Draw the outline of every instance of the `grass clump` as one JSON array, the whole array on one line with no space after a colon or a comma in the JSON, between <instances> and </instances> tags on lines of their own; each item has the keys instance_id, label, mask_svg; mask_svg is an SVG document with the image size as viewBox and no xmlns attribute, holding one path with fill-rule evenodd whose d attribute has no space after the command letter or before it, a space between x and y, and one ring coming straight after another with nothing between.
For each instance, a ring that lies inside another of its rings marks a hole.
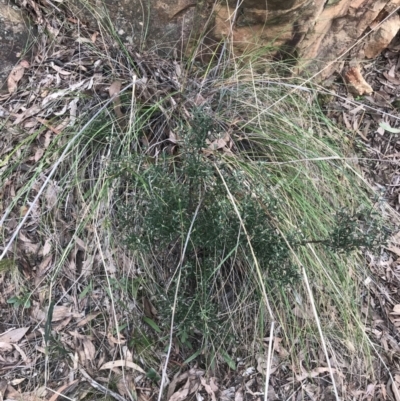
<instances>
[{"instance_id":1,"label":"grass clump","mask_svg":"<svg viewBox=\"0 0 400 401\"><path fill-rule=\"evenodd\" d=\"M355 251L375 250L385 242L390 231L384 229L384 221L361 190L354 199L354 192L345 194L349 186L341 184L344 196L333 201L328 197L329 185L338 185L338 180L332 181L340 171L340 180L350 183L357 179L352 171L344 172L341 157L333 164L329 156L337 143L332 136L324 142L312 133L308 135L307 147L301 146L303 132L299 132L299 127L292 127L295 135L290 142L259 126L260 120L252 127L246 120L244 128L230 134L231 149L217 150L214 145L226 134L227 126L223 121L224 115L212 116L208 110L194 108L186 126L179 125L173 137L176 147L173 153L162 147L158 157L151 157L145 152L114 161L111 168L112 176L119 179L124 194L118 202L119 232L128 248L149 260L151 274L156 284L147 295L152 298L159 312L159 324L166 329L171 325L171 306L177 292L178 296L175 311L175 335L186 350L200 349L210 364L219 350L223 354L234 348L243 324L235 314L250 304L259 304L247 317L256 321L260 315L261 287L266 287L269 293L286 291L301 285L300 267L293 257L293 251L306 263L309 246L317 246L317 252L329 258L333 270L343 254L353 258ZM282 115L265 117L266 129L271 122L277 125ZM306 166L291 168L291 162L304 158ZM315 163L311 161L321 150L327 159ZM258 281L254 257L262 272L263 282ZM240 220L227 193L232 194L240 213ZM265 334L268 322L264 321L259 328ZM188 232L190 236L184 255L183 250ZM277 301L277 309L284 307L282 301ZM311 182L313 187L309 198L308 188Z\"/></svg>"}]
</instances>

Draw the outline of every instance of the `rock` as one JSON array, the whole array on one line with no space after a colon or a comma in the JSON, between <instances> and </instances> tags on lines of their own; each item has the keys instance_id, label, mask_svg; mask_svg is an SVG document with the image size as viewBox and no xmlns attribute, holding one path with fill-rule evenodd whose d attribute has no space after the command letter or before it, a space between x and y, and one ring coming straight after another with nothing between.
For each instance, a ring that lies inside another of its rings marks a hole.
<instances>
[{"instance_id":1,"label":"rock","mask_svg":"<svg viewBox=\"0 0 400 401\"><path fill-rule=\"evenodd\" d=\"M399 31L400 27L400 17L397 13L387 20L375 31L370 35L368 42L365 46L364 51L365 56L370 59L374 58L380 54L390 43Z\"/></svg>"},{"instance_id":2,"label":"rock","mask_svg":"<svg viewBox=\"0 0 400 401\"><path fill-rule=\"evenodd\" d=\"M258 8L245 8L244 11L239 10L235 12L235 8L224 5L217 7L213 34L217 40L228 39L239 52L243 52L258 48L265 46L278 48L291 40L293 36L291 24L288 25L283 15L278 13L274 13L272 18L270 11L265 10L265 1L264 4L264 9ZM271 17L275 24L269 24Z\"/></svg>"},{"instance_id":3,"label":"rock","mask_svg":"<svg viewBox=\"0 0 400 401\"><path fill-rule=\"evenodd\" d=\"M390 42L396 34L400 26L400 18L396 13L368 37L365 52L361 49L365 42L362 38L369 30L373 29L373 25L382 21L400 5L400 0L291 0L287 1L275 0L243 0L239 9L235 10L237 0L227 0L223 5L216 9L214 36L219 40L228 39L233 48L238 54L257 48L278 48L278 54L288 55L292 53L298 63L298 72L303 71L306 67L309 74L316 73L321 80L327 78L336 70L341 72L345 60L351 60L368 57L376 57Z\"/></svg>"},{"instance_id":4,"label":"rock","mask_svg":"<svg viewBox=\"0 0 400 401\"><path fill-rule=\"evenodd\" d=\"M5 82L8 75L14 66L24 54L27 49L28 44L29 32L28 22L23 17L21 12L11 6L9 1L5 0L0 0L0 92L7 91L7 86Z\"/></svg>"},{"instance_id":5,"label":"rock","mask_svg":"<svg viewBox=\"0 0 400 401\"><path fill-rule=\"evenodd\" d=\"M361 71L359 66L355 66L347 69L344 75L345 80L349 87L349 90L354 94L360 96L365 95L370 95L373 91L372 87L367 83L362 75Z\"/></svg>"}]
</instances>

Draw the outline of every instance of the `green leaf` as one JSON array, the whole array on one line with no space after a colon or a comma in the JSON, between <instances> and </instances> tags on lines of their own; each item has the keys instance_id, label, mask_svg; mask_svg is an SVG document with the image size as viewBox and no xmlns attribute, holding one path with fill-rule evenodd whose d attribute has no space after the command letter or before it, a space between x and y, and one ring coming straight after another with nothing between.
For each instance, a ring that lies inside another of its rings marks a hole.
<instances>
[{"instance_id":1,"label":"green leaf","mask_svg":"<svg viewBox=\"0 0 400 401\"><path fill-rule=\"evenodd\" d=\"M10 304L14 304L18 302L19 300L20 299L16 296L14 296L12 297L8 299L7 298L7 303Z\"/></svg>"},{"instance_id":2,"label":"green leaf","mask_svg":"<svg viewBox=\"0 0 400 401\"><path fill-rule=\"evenodd\" d=\"M202 351L202 349L200 349L197 351L183 362L184 365L187 364L193 360L198 356L199 356Z\"/></svg>"},{"instance_id":3,"label":"green leaf","mask_svg":"<svg viewBox=\"0 0 400 401\"><path fill-rule=\"evenodd\" d=\"M29 296L24 300L23 305L23 307L26 308L30 308L31 306L30 296Z\"/></svg>"},{"instance_id":4,"label":"green leaf","mask_svg":"<svg viewBox=\"0 0 400 401\"><path fill-rule=\"evenodd\" d=\"M224 351L221 351L222 355L225 361L232 370L236 370L236 365L233 359Z\"/></svg>"},{"instance_id":5,"label":"green leaf","mask_svg":"<svg viewBox=\"0 0 400 401\"><path fill-rule=\"evenodd\" d=\"M81 300L82 299L88 294L88 292L92 290L92 282L90 282L83 290L79 295L79 299Z\"/></svg>"},{"instance_id":6,"label":"green leaf","mask_svg":"<svg viewBox=\"0 0 400 401\"><path fill-rule=\"evenodd\" d=\"M388 123L384 122L381 122L379 125L380 127L389 132L397 134L400 133L400 129L391 127Z\"/></svg>"},{"instance_id":7,"label":"green leaf","mask_svg":"<svg viewBox=\"0 0 400 401\"><path fill-rule=\"evenodd\" d=\"M161 378L156 371L152 368L151 368L147 371L146 376L147 377L154 382L156 382L160 380Z\"/></svg>"},{"instance_id":8,"label":"green leaf","mask_svg":"<svg viewBox=\"0 0 400 401\"><path fill-rule=\"evenodd\" d=\"M51 331L52 325L51 325L53 313L55 302L53 301L52 300L49 306L47 315L47 319L45 323L45 334L44 336L46 347L49 343L50 338L51 340Z\"/></svg>"},{"instance_id":9,"label":"green leaf","mask_svg":"<svg viewBox=\"0 0 400 401\"><path fill-rule=\"evenodd\" d=\"M161 333L161 329L159 327L153 320L147 317L144 317L143 319L145 323L146 323L158 333Z\"/></svg>"},{"instance_id":10,"label":"green leaf","mask_svg":"<svg viewBox=\"0 0 400 401\"><path fill-rule=\"evenodd\" d=\"M114 333L117 334L115 333L120 332L125 329L128 325L126 322L125 324L123 324L117 327L117 329L114 329Z\"/></svg>"}]
</instances>

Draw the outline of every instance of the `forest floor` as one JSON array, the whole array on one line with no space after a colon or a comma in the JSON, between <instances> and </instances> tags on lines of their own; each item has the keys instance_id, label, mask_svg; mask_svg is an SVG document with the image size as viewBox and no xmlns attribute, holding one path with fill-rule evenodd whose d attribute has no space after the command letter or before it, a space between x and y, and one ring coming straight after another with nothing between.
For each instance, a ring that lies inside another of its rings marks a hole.
<instances>
[{"instance_id":1,"label":"forest floor","mask_svg":"<svg viewBox=\"0 0 400 401\"><path fill-rule=\"evenodd\" d=\"M226 316L232 306L244 325L231 329L238 336L224 345L210 335L210 344L203 340L208 329L216 331L211 312L189 310L183 319L192 322L172 335L162 315L172 313L151 292L164 279L172 289L177 275L171 265L183 266L174 244L162 260L150 253L128 250L112 230L116 214L114 193L121 189L107 183L116 174L112 159L106 159L117 148L119 167L130 168L129 162L120 155L147 148L141 164L150 169L166 154L169 158L188 145L177 135L169 121L192 121L195 107L203 107L215 116L214 97L223 85L204 78L194 62L188 75L181 59L167 60L119 44L105 31L87 31L75 17L55 15L53 8L27 9L34 21L47 28L38 36L32 59L18 62L7 80L7 93L0 95L0 232L0 397L5 400L89 400L94 399L183 401L188 400L400 400L400 235L396 231L378 253L366 252L350 259L318 249L328 267L331 259L344 268L337 280L334 272L328 274L326 287L309 268L314 281L301 287L285 287L281 294L273 285L267 293L273 308L252 296L253 288L244 277L248 274L243 260L235 277L241 284L230 283L217 316ZM400 43L395 41L379 58L363 66L366 80L375 89L372 95L354 99L338 74L328 87L307 88L294 79L288 92L278 99L289 97L295 102L280 106L288 115L282 133L294 118L289 110L301 110L293 92L303 93L312 110L320 106L326 119L317 113L304 122L304 132L334 138L339 126L345 143L343 162L350 161L359 198L373 193L386 218L398 225L400 206ZM213 136L206 130L206 148L199 148L203 158L223 177L222 167L243 149L250 154L259 152L259 139L252 138L244 112L221 121L215 118L224 130L224 136ZM326 180L330 184L320 192L336 206L336 196L346 196L346 184L333 195L328 193L348 177L312 176L309 183ZM134 101L143 106L145 135L133 146L134 133L127 132L135 124ZM336 167L318 137L315 145L327 167ZM280 157L267 159L275 166L293 161L286 148ZM139 196L140 182L133 188L124 177L117 184ZM252 289L236 304L228 299L248 285ZM276 168L277 176L290 171L290 189L300 172ZM268 86L288 85L287 77L281 81L269 79ZM252 192L248 198L239 192L236 197L248 202L259 195ZM245 177L244 188L251 186L250 178L256 176L257 160L253 174ZM210 67L209 76L218 75L220 65ZM282 305L290 310L290 315L278 315ZM309 163L309 156L307 143L301 151ZM212 283L219 295L225 286ZM154 277L142 266L153 265ZM299 259L307 260L308 254L299 250ZM321 259L310 245L313 260ZM305 175L317 174L313 166ZM351 304L355 311L341 311ZM249 83L262 85L264 78ZM227 88L237 82L223 81ZM279 183L272 188L281 195ZM349 205L355 200L350 189ZM184 100L182 87L190 94ZM307 200L298 202L307 210ZM201 331L202 318L208 322ZM277 324L270 324L275 313ZM280 203L292 202L289 196ZM324 201L317 197L315 205Z\"/></svg>"}]
</instances>

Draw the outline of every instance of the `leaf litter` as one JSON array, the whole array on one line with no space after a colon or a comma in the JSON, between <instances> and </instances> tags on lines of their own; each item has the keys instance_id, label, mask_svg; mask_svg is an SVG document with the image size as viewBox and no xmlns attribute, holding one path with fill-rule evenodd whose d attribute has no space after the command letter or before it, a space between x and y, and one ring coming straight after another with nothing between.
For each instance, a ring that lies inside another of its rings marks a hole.
<instances>
[{"instance_id":1,"label":"leaf litter","mask_svg":"<svg viewBox=\"0 0 400 401\"><path fill-rule=\"evenodd\" d=\"M367 96L357 97L349 93L339 77L331 87L334 96L323 107L330 118L342 125L353 135L354 141L362 141L358 162L368 180L382 195L396 211L400 211L400 143L399 139L400 127L400 35L398 34L385 51L376 60L363 67L366 82L374 91ZM373 255L366 255L372 276L367 278L364 283L366 295L363 300L363 312L366 324L366 330L372 340L385 351L380 355L393 372L400 368L400 350L399 346L400 336L400 299L399 295L400 281L400 239L398 233L392 237L389 247L383 249L379 259ZM400 380L396 374L394 381L384 374L380 382L371 383L362 394L362 399L375 400L400 399ZM361 392L354 389L350 392L356 397L361 397Z\"/></svg>"}]
</instances>

